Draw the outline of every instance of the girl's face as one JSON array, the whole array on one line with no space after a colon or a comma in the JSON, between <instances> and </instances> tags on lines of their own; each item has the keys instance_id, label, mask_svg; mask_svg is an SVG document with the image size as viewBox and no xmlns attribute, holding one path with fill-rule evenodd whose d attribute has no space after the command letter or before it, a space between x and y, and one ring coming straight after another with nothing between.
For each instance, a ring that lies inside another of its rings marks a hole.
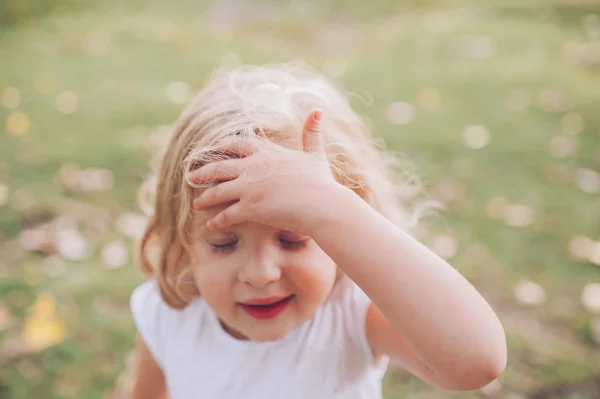
<instances>
[{"instance_id":1,"label":"girl's face","mask_svg":"<svg viewBox=\"0 0 600 399\"><path fill-rule=\"evenodd\" d=\"M211 231L203 227L203 223L198 223L194 231L195 243L194 262L192 268L194 279L200 294L216 313L228 333L237 338L261 341L268 341L280 339L311 317L329 296L336 280L337 268L333 261L309 237L253 223L244 223L225 230ZM206 220L224 208L220 207L209 212L196 213L197 220Z\"/></svg>"}]
</instances>

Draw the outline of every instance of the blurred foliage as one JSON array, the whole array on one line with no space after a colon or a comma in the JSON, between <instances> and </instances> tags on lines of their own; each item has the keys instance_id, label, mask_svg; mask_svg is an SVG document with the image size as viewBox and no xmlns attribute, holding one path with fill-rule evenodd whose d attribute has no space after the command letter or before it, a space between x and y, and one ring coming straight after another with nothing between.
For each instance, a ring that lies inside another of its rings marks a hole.
<instances>
[{"instance_id":1,"label":"blurred foliage","mask_svg":"<svg viewBox=\"0 0 600 399\"><path fill-rule=\"evenodd\" d=\"M506 327L509 343L509 366L502 379L481 392L451 394L434 390L393 365L385 380L386 398L441 398L544 399L567 397L595 398L600 377L600 55L600 2L589 0L515 0L345 1L192 1L140 0L103 2L22 0L1 2L0 81L0 398L106 398L115 393L115 386L125 382L127 361L136 333L128 309L128 296L142 278L133 266L132 245L146 221L137 206L137 189L147 175L155 152L163 142L167 127L217 66L304 59L340 81L353 93L352 103L390 148L408 154L417 166L427 188L448 208L436 221L425 243L452 262L492 303Z\"/></svg>"},{"instance_id":2,"label":"blurred foliage","mask_svg":"<svg viewBox=\"0 0 600 399\"><path fill-rule=\"evenodd\" d=\"M80 6L89 0L0 0L0 24L11 24L28 21L33 17L38 17L57 12L65 8L71 8L75 6Z\"/></svg>"}]
</instances>

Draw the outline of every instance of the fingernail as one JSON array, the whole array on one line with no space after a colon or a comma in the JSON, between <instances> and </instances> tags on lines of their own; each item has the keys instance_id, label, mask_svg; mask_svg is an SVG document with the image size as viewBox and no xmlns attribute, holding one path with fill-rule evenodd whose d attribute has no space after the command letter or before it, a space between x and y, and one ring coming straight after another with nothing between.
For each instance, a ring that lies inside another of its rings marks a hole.
<instances>
[{"instance_id":1,"label":"fingernail","mask_svg":"<svg viewBox=\"0 0 600 399\"><path fill-rule=\"evenodd\" d=\"M322 114L322 110L318 109L313 112L313 121L315 122L319 122L321 119Z\"/></svg>"}]
</instances>

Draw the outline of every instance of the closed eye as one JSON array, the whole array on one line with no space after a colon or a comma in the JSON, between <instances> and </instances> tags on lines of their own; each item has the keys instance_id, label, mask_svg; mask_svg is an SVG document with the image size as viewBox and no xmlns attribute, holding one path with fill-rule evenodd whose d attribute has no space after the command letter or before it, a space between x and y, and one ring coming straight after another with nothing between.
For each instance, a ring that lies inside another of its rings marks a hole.
<instances>
[{"instance_id":1,"label":"closed eye","mask_svg":"<svg viewBox=\"0 0 600 399\"><path fill-rule=\"evenodd\" d=\"M280 243L283 248L287 250L295 250L300 249L306 247L308 240L295 241L281 240L280 238Z\"/></svg>"},{"instance_id":2,"label":"closed eye","mask_svg":"<svg viewBox=\"0 0 600 399\"><path fill-rule=\"evenodd\" d=\"M237 239L236 241L232 241L227 243L219 244L210 244L212 252L215 253L225 253L230 252L234 250L237 244Z\"/></svg>"}]
</instances>

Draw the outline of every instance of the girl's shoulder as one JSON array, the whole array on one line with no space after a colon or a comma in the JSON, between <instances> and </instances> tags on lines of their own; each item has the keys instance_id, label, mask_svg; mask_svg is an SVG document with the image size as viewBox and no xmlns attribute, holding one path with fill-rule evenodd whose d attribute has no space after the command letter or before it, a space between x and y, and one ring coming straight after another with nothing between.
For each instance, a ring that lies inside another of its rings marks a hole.
<instances>
[{"instance_id":1,"label":"girl's shoulder","mask_svg":"<svg viewBox=\"0 0 600 399\"><path fill-rule=\"evenodd\" d=\"M132 314L136 323L145 325L159 322L161 318L168 317L175 317L176 310L169 307L162 299L158 285L155 280L148 280L135 288L130 297L130 306Z\"/></svg>"},{"instance_id":2,"label":"girl's shoulder","mask_svg":"<svg viewBox=\"0 0 600 399\"><path fill-rule=\"evenodd\" d=\"M159 365L162 365L169 343L176 339L176 335L181 335L191 323L198 322L202 315L203 301L193 301L183 309L173 309L162 299L157 282L153 280L149 280L136 287L130 296L130 309L139 334Z\"/></svg>"},{"instance_id":3,"label":"girl's shoulder","mask_svg":"<svg viewBox=\"0 0 600 399\"><path fill-rule=\"evenodd\" d=\"M192 300L189 305L181 309L176 309L169 306L162 298L158 284L155 280L151 279L144 282L137 286L133 291L130 298L130 305L133 312L158 312L169 313L174 317L179 316L184 314L190 305L197 304L198 300Z\"/></svg>"},{"instance_id":4,"label":"girl's shoulder","mask_svg":"<svg viewBox=\"0 0 600 399\"><path fill-rule=\"evenodd\" d=\"M160 297L159 289L156 281L152 280L148 280L137 286L133 291L131 295L130 302L133 311L133 307L141 306L145 302L149 300L153 302Z\"/></svg>"}]
</instances>

